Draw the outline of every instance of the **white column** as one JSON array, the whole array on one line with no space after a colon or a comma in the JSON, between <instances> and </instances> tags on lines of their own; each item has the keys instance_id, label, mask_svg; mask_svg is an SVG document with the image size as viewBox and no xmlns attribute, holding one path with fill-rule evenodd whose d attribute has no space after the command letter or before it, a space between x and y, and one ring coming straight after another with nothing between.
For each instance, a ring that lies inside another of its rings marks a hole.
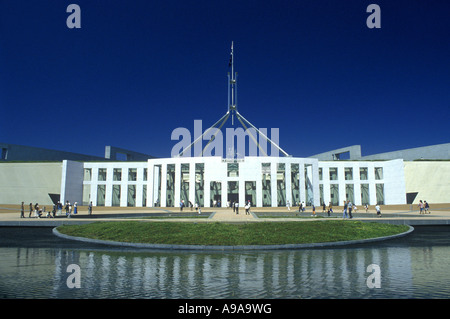
<instances>
[{"instance_id":1,"label":"white column","mask_svg":"<svg viewBox=\"0 0 450 319\"><path fill-rule=\"evenodd\" d=\"M290 203L290 206L293 206L292 191L291 171L291 162L287 162L286 164L285 162L285 185L286 197L286 201Z\"/></svg>"},{"instance_id":2,"label":"white column","mask_svg":"<svg viewBox=\"0 0 450 319\"><path fill-rule=\"evenodd\" d=\"M306 205L306 199L305 174L305 166L304 162L300 162L302 163L299 163L299 182L300 202L305 202Z\"/></svg>"},{"instance_id":3,"label":"white column","mask_svg":"<svg viewBox=\"0 0 450 319\"><path fill-rule=\"evenodd\" d=\"M158 188L156 188L156 197L155 194L155 181L157 180L159 173L159 167L158 170L158 174L154 171L156 167L148 162L147 167L148 176L147 177L147 200L146 207L153 207L155 203L157 196L157 192Z\"/></svg>"},{"instance_id":4,"label":"white column","mask_svg":"<svg viewBox=\"0 0 450 319\"><path fill-rule=\"evenodd\" d=\"M174 207L180 207L181 197L181 164L180 162L176 162L175 165L175 179L174 184L175 182L174 197ZM185 207L187 204L189 203L185 203Z\"/></svg>"},{"instance_id":5,"label":"white column","mask_svg":"<svg viewBox=\"0 0 450 319\"><path fill-rule=\"evenodd\" d=\"M318 165L318 161L314 161L312 164L311 169L312 169L311 180L313 188L314 205L317 207L320 206L320 193L319 182Z\"/></svg>"},{"instance_id":6,"label":"white column","mask_svg":"<svg viewBox=\"0 0 450 319\"><path fill-rule=\"evenodd\" d=\"M339 192L339 201L340 199L339 205L342 206L344 205L344 199L346 202L346 190L345 171L344 166L336 165L338 170L338 174Z\"/></svg>"},{"instance_id":7,"label":"white column","mask_svg":"<svg viewBox=\"0 0 450 319\"><path fill-rule=\"evenodd\" d=\"M272 207L276 207L278 206L277 187L277 163L273 161L271 163L271 200L272 204L271 205Z\"/></svg>"},{"instance_id":8,"label":"white column","mask_svg":"<svg viewBox=\"0 0 450 319\"><path fill-rule=\"evenodd\" d=\"M195 204L195 162L191 162L190 164L189 162L189 200L194 206Z\"/></svg>"},{"instance_id":9,"label":"white column","mask_svg":"<svg viewBox=\"0 0 450 319\"><path fill-rule=\"evenodd\" d=\"M161 166L161 207L166 207L167 205L167 163L163 163Z\"/></svg>"}]
</instances>

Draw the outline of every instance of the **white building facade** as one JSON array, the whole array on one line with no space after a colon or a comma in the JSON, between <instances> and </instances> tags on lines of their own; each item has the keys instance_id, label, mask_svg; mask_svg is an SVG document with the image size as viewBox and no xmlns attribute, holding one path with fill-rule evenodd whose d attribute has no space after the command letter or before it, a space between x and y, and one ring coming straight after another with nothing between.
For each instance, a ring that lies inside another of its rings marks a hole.
<instances>
[{"instance_id":1,"label":"white building facade","mask_svg":"<svg viewBox=\"0 0 450 319\"><path fill-rule=\"evenodd\" d=\"M61 186L61 201L77 201L86 205L92 200L94 206L147 207L178 207L182 201L187 205L197 203L200 207L225 206L230 202L237 201L241 207L249 200L254 207L280 207L288 205L297 205L302 202L309 206L313 204L317 206L324 204L342 205L345 199L357 205L379 205L406 204L404 167L403 160L377 161L319 161L313 158L275 157L263 156L247 157L237 160L228 160L218 156L211 157L182 157L150 159L146 162L82 162L64 161Z\"/></svg>"}]
</instances>

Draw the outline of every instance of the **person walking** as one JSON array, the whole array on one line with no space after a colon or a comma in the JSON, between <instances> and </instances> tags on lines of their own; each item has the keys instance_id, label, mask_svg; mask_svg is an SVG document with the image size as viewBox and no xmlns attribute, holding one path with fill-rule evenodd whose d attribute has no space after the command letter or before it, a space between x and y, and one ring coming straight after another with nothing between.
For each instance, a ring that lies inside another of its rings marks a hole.
<instances>
[{"instance_id":1,"label":"person walking","mask_svg":"<svg viewBox=\"0 0 450 319\"><path fill-rule=\"evenodd\" d=\"M74 215L76 215L78 211L77 210L77 202L75 202L74 205Z\"/></svg>"},{"instance_id":2,"label":"person walking","mask_svg":"<svg viewBox=\"0 0 450 319\"><path fill-rule=\"evenodd\" d=\"M315 209L315 205L313 203L312 208L313 214L310 216L315 217L316 217Z\"/></svg>"},{"instance_id":3,"label":"person walking","mask_svg":"<svg viewBox=\"0 0 450 319\"><path fill-rule=\"evenodd\" d=\"M34 207L34 212L35 216L33 217L39 217L39 205L37 202Z\"/></svg>"},{"instance_id":4,"label":"person walking","mask_svg":"<svg viewBox=\"0 0 450 319\"><path fill-rule=\"evenodd\" d=\"M88 214L91 215L92 215L92 211L93 207L92 200L89 204L88 209Z\"/></svg>"},{"instance_id":5,"label":"person walking","mask_svg":"<svg viewBox=\"0 0 450 319\"><path fill-rule=\"evenodd\" d=\"M236 214L238 214L238 210L239 206L238 202L235 202L235 206Z\"/></svg>"},{"instance_id":6,"label":"person walking","mask_svg":"<svg viewBox=\"0 0 450 319\"><path fill-rule=\"evenodd\" d=\"M420 214L423 214L424 206L422 200L420 200L418 205L420 212Z\"/></svg>"},{"instance_id":7,"label":"person walking","mask_svg":"<svg viewBox=\"0 0 450 319\"><path fill-rule=\"evenodd\" d=\"M349 200L347 203L348 209L349 218L351 219L353 218L352 211L352 204Z\"/></svg>"},{"instance_id":8,"label":"person walking","mask_svg":"<svg viewBox=\"0 0 450 319\"><path fill-rule=\"evenodd\" d=\"M31 202L29 205L29 218L31 218L31 215L33 211L33 206Z\"/></svg>"},{"instance_id":9,"label":"person walking","mask_svg":"<svg viewBox=\"0 0 450 319\"><path fill-rule=\"evenodd\" d=\"M381 217L381 210L379 205L377 204L375 207L377 214L378 217Z\"/></svg>"},{"instance_id":10,"label":"person walking","mask_svg":"<svg viewBox=\"0 0 450 319\"><path fill-rule=\"evenodd\" d=\"M429 211L429 207L430 208L428 203L426 202L428 201L424 201L424 213L427 214L427 213L430 214L431 212Z\"/></svg>"},{"instance_id":11,"label":"person walking","mask_svg":"<svg viewBox=\"0 0 450 319\"><path fill-rule=\"evenodd\" d=\"M22 202L21 205L21 211L20 218L24 218L24 202Z\"/></svg>"},{"instance_id":12,"label":"person walking","mask_svg":"<svg viewBox=\"0 0 450 319\"><path fill-rule=\"evenodd\" d=\"M348 206L346 201L344 199L344 203L343 216L344 220L346 218L348 218L347 211Z\"/></svg>"}]
</instances>

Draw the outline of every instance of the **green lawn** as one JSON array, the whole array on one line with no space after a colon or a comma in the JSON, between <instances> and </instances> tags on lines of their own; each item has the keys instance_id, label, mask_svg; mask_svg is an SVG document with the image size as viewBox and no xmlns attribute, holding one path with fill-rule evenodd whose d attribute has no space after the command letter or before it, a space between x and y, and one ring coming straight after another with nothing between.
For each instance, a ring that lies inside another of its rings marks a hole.
<instances>
[{"instance_id":1,"label":"green lawn","mask_svg":"<svg viewBox=\"0 0 450 319\"><path fill-rule=\"evenodd\" d=\"M81 225L64 225L58 227L58 232L73 236L115 241L140 243L194 245L224 245L228 246L249 245L298 244L355 240L379 237L402 233L410 229L405 225L393 225L378 223L366 223L359 221L340 221L285 222L259 222L243 224L216 223L166 222L123 221L117 222L98 222Z\"/></svg>"}]
</instances>

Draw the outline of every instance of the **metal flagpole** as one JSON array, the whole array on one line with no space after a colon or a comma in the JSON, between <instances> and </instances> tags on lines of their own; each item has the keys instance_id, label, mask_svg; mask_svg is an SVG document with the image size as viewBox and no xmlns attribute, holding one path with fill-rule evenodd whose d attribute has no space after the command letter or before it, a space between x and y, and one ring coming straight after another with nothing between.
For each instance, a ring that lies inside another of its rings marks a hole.
<instances>
[{"instance_id":1,"label":"metal flagpole","mask_svg":"<svg viewBox=\"0 0 450 319\"><path fill-rule=\"evenodd\" d=\"M270 139L263 133L251 123L240 114L237 110L237 78L236 80L237 73L234 72L234 43L232 40L231 47L231 51L230 56L229 67L231 67L231 76L228 72L228 109L225 115L224 115L215 123L197 138L187 147L177 155L180 157L194 145L199 142L202 143L204 135L214 128L217 128L216 132L212 135L210 139L206 145L202 150L201 155L202 156L211 142L215 139L217 133L223 126L228 119L231 114L232 118L232 125L234 125L234 114L242 125L247 131L250 136L265 156L268 156L264 150L258 142L256 137L250 132L245 124L246 123L267 140L286 156L291 156L286 152L278 145ZM217 126L220 124L219 128Z\"/></svg>"}]
</instances>

